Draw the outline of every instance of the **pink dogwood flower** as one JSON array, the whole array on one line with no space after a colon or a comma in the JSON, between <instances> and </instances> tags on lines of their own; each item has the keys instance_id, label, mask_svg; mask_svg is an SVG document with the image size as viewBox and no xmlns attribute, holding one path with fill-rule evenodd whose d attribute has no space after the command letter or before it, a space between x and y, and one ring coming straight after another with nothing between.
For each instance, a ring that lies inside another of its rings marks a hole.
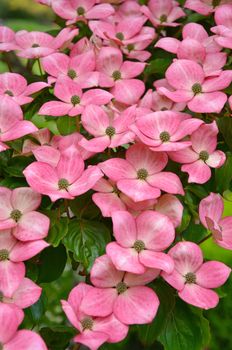
<instances>
[{"instance_id":1,"label":"pink dogwood flower","mask_svg":"<svg viewBox=\"0 0 232 350\"><path fill-rule=\"evenodd\" d=\"M86 107L81 119L83 127L91 134L95 137L89 140L82 139L79 144L87 150L94 152L100 152L104 151L107 147L112 148L118 147L118 146L132 142L134 139L134 133L129 130L130 125L134 122L135 118L135 106L130 107L125 110L119 115L115 114L114 116L107 114L101 107L90 105Z\"/></svg>"},{"instance_id":2,"label":"pink dogwood flower","mask_svg":"<svg viewBox=\"0 0 232 350\"><path fill-rule=\"evenodd\" d=\"M211 192L209 196L201 200L199 207L199 214L200 220L204 227L211 231L213 236L213 240L220 246L226 249L232 250L232 216L223 217L224 205L222 197L218 194Z\"/></svg>"},{"instance_id":3,"label":"pink dogwood flower","mask_svg":"<svg viewBox=\"0 0 232 350\"><path fill-rule=\"evenodd\" d=\"M10 147L4 143L10 141L11 141L19 138L26 135L34 132L38 130L33 123L29 121L23 120L23 114L21 108L13 101L7 96L5 96L0 99L0 152L5 150Z\"/></svg>"},{"instance_id":4,"label":"pink dogwood flower","mask_svg":"<svg viewBox=\"0 0 232 350\"><path fill-rule=\"evenodd\" d=\"M228 1L228 5L224 5L217 8L215 14L215 21L217 25L217 26L211 28L211 31L216 34L216 36L215 41L222 47L232 49L232 6L231 1Z\"/></svg>"},{"instance_id":5,"label":"pink dogwood flower","mask_svg":"<svg viewBox=\"0 0 232 350\"><path fill-rule=\"evenodd\" d=\"M231 269L221 262L215 261L211 261L203 263L203 255L201 249L197 244L190 242L180 242L168 251L169 256L174 260L175 268L172 274L168 274L162 271L162 277L173 287L177 289L179 297L186 302L200 308L206 309L215 308L219 301L219 298L216 292L210 289L217 288L224 284L230 275Z\"/></svg>"},{"instance_id":6,"label":"pink dogwood flower","mask_svg":"<svg viewBox=\"0 0 232 350\"><path fill-rule=\"evenodd\" d=\"M6 52L17 49L17 46L15 42L15 34L13 30L5 26L0 26L0 51L6 51Z\"/></svg>"},{"instance_id":7,"label":"pink dogwood flower","mask_svg":"<svg viewBox=\"0 0 232 350\"><path fill-rule=\"evenodd\" d=\"M184 5L184 7L197 12L203 15L208 15L216 10L221 7L222 4L225 4L230 3L230 0L222 0L218 1L212 0L187 0Z\"/></svg>"},{"instance_id":8,"label":"pink dogwood flower","mask_svg":"<svg viewBox=\"0 0 232 350\"><path fill-rule=\"evenodd\" d=\"M16 331L18 327L22 321L24 316L23 311L16 306L2 303L0 303L0 322L1 326L0 331L0 344L2 350L32 350L30 349L37 350L48 350L42 338L36 333L32 331L24 329Z\"/></svg>"},{"instance_id":9,"label":"pink dogwood flower","mask_svg":"<svg viewBox=\"0 0 232 350\"><path fill-rule=\"evenodd\" d=\"M98 105L102 105L106 104L113 98L112 94L104 90L100 89L93 89L83 92L79 84L67 77L60 77L57 81L55 85L54 94L60 101L50 101L45 103L40 109L38 113L41 115L62 116L67 114L70 116L76 116L82 113L87 105L91 104Z\"/></svg>"},{"instance_id":10,"label":"pink dogwood flower","mask_svg":"<svg viewBox=\"0 0 232 350\"><path fill-rule=\"evenodd\" d=\"M232 70L222 71L219 76L206 78L205 74L202 67L194 61L181 59L176 61L170 65L166 72L166 78L169 84L177 90L173 91L169 91L168 89L162 87L157 90L175 102L186 102L189 109L194 112L201 113L212 113L210 112L220 113L227 100L227 95L219 90L222 90L229 86L232 80Z\"/></svg>"},{"instance_id":11,"label":"pink dogwood flower","mask_svg":"<svg viewBox=\"0 0 232 350\"><path fill-rule=\"evenodd\" d=\"M106 252L118 270L130 272L136 274L144 274L147 268L152 268L165 271L170 274L174 268L173 260L162 251L169 247L174 240L175 236L175 231L173 225L167 216L153 211L145 211L143 212L135 218L128 211L117 211L112 214L113 228L114 235L116 242L109 243L106 248Z\"/></svg>"},{"instance_id":12,"label":"pink dogwood flower","mask_svg":"<svg viewBox=\"0 0 232 350\"><path fill-rule=\"evenodd\" d=\"M77 342L89 347L92 350L97 350L104 342L115 343L120 341L124 339L128 332L128 327L120 322L113 314L106 317L92 317L91 314L85 314L80 308L81 303L89 291L95 289L91 286L81 282L74 288L73 288L68 297L68 301L62 300L62 307L66 315L70 322L80 333L74 337L74 342Z\"/></svg>"},{"instance_id":13,"label":"pink dogwood flower","mask_svg":"<svg viewBox=\"0 0 232 350\"><path fill-rule=\"evenodd\" d=\"M184 194L183 187L177 175L173 173L162 171L167 164L168 159L166 154L162 152L158 152L156 153L152 151L147 147L141 144L135 144L128 149L126 153L126 159L116 158L112 158L98 165L107 177L116 182L118 189L128 196L136 202L159 197L162 190L169 193L176 194Z\"/></svg>"},{"instance_id":14,"label":"pink dogwood flower","mask_svg":"<svg viewBox=\"0 0 232 350\"><path fill-rule=\"evenodd\" d=\"M216 150L217 144L217 139L218 129L215 121L210 124L205 124L201 125L199 129L192 133L190 138L192 145L191 147L178 151L169 153L170 158L175 161L182 164L181 170L188 173L189 177L188 182L193 182L197 183L202 184L208 181L211 176L211 172L210 168L217 168L221 167L224 163L226 158L225 153L219 150Z\"/></svg>"},{"instance_id":15,"label":"pink dogwood flower","mask_svg":"<svg viewBox=\"0 0 232 350\"><path fill-rule=\"evenodd\" d=\"M194 131L198 129L203 122L204 121L194 118L189 115L184 113L172 111L160 111L158 112L151 113L137 119L137 121L130 128L144 144L148 145L151 150L156 152L165 151L175 151L183 149L191 145L191 141L185 140L186 135L191 135Z\"/></svg>"},{"instance_id":16,"label":"pink dogwood flower","mask_svg":"<svg viewBox=\"0 0 232 350\"><path fill-rule=\"evenodd\" d=\"M60 198L72 199L77 196L86 192L94 186L95 184L103 175L99 168L96 166L90 166L84 171L85 164L78 150L74 147L70 147L61 153L58 152L58 155L54 162L54 153L49 154L46 162L34 162L27 166L23 173L25 176L27 181L32 189L37 192L49 196L52 201L55 201Z\"/></svg>"},{"instance_id":17,"label":"pink dogwood flower","mask_svg":"<svg viewBox=\"0 0 232 350\"><path fill-rule=\"evenodd\" d=\"M95 260L95 262L91 270L91 282L95 287L88 291L88 292L81 302L80 309L86 314L98 317L106 317L112 314L121 322L127 325L134 324L139 324L150 323L154 318L157 312L159 305L159 301L157 296L153 290L145 285L155 279L159 275L159 270L151 269L147 269L145 273L141 275L125 272L117 270L110 259L107 255L103 255Z\"/></svg>"},{"instance_id":18,"label":"pink dogwood flower","mask_svg":"<svg viewBox=\"0 0 232 350\"><path fill-rule=\"evenodd\" d=\"M66 45L77 35L79 31L78 29L65 28L55 37L54 37L47 33L34 31L30 32L23 30L17 32L15 36L15 40L18 47L19 52L17 54L18 56L26 58L39 58L47 56L55 52L59 51L62 47Z\"/></svg>"},{"instance_id":19,"label":"pink dogwood flower","mask_svg":"<svg viewBox=\"0 0 232 350\"><path fill-rule=\"evenodd\" d=\"M67 25L74 23L78 21L84 21L94 19L99 19L106 18L114 14L114 8L109 4L104 3L102 4L96 4L96 0L61 0L57 1L52 1L52 7L53 11L61 17L67 20Z\"/></svg>"},{"instance_id":20,"label":"pink dogwood flower","mask_svg":"<svg viewBox=\"0 0 232 350\"><path fill-rule=\"evenodd\" d=\"M186 15L184 11L180 8L178 3L177 1L169 0L149 0L148 5L149 6L143 6L142 5L141 10L147 17L154 26L155 27L162 26L166 26L175 27L181 24L176 22L175 21L182 17Z\"/></svg>"},{"instance_id":21,"label":"pink dogwood flower","mask_svg":"<svg viewBox=\"0 0 232 350\"><path fill-rule=\"evenodd\" d=\"M42 82L37 82L27 85L27 82L25 78L19 74L15 73L10 73L6 73L0 74L0 97L3 96L7 95L7 96L18 104L23 105L33 101L33 99L30 95L35 93L48 86L50 86L46 83Z\"/></svg>"},{"instance_id":22,"label":"pink dogwood flower","mask_svg":"<svg viewBox=\"0 0 232 350\"><path fill-rule=\"evenodd\" d=\"M22 154L26 155L30 155L33 151L43 145L49 145L52 139L51 133L49 129L45 128L42 128L30 135L34 140L28 139L25 140L22 147Z\"/></svg>"},{"instance_id":23,"label":"pink dogwood flower","mask_svg":"<svg viewBox=\"0 0 232 350\"><path fill-rule=\"evenodd\" d=\"M55 53L46 57L42 58L42 65L44 70L49 74L48 80L49 84L54 82L61 76L69 77L71 79L75 82L79 84L81 88L90 88L98 85L98 72L95 72L95 55L93 51L90 51L74 57L70 57L62 53Z\"/></svg>"},{"instance_id":24,"label":"pink dogwood flower","mask_svg":"<svg viewBox=\"0 0 232 350\"><path fill-rule=\"evenodd\" d=\"M116 100L127 105L132 105L138 102L139 99L142 95L144 93L145 87L144 83L140 80L132 78L137 76L143 72L146 63L138 62L123 61L123 57L122 53L119 49L111 47L103 47L100 51L97 57L96 67L99 72L99 85L102 87L111 87L111 92Z\"/></svg>"}]
</instances>

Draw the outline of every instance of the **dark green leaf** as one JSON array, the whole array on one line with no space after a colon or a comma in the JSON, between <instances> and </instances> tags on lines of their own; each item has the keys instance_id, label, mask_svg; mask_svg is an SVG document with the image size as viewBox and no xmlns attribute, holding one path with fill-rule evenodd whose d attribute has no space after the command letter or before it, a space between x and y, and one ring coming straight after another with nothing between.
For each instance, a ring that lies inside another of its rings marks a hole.
<instances>
[{"instance_id":1,"label":"dark green leaf","mask_svg":"<svg viewBox=\"0 0 232 350\"><path fill-rule=\"evenodd\" d=\"M164 75L165 72L169 65L171 64L172 60L171 58L159 58L152 60L145 69L144 74L147 75L155 74Z\"/></svg>"},{"instance_id":2,"label":"dark green leaf","mask_svg":"<svg viewBox=\"0 0 232 350\"><path fill-rule=\"evenodd\" d=\"M91 220L95 218L100 214L100 210L99 209L94 203L92 200L92 192L94 191L88 191L88 192L80 196L79 196L73 200L69 201L70 208L77 218L82 218L89 219Z\"/></svg>"},{"instance_id":3,"label":"dark green leaf","mask_svg":"<svg viewBox=\"0 0 232 350\"><path fill-rule=\"evenodd\" d=\"M44 340L45 340L46 344L50 350L62 350L66 349L71 339L75 334L75 332L73 328L65 326L55 326L55 327L48 328L50 327L45 327L40 330L40 334Z\"/></svg>"},{"instance_id":4,"label":"dark green leaf","mask_svg":"<svg viewBox=\"0 0 232 350\"><path fill-rule=\"evenodd\" d=\"M223 136L226 143L231 151L232 151L232 118L228 117L221 117L223 118L218 118L217 122L219 129Z\"/></svg>"},{"instance_id":5,"label":"dark green leaf","mask_svg":"<svg viewBox=\"0 0 232 350\"><path fill-rule=\"evenodd\" d=\"M187 229L188 226L191 220L191 216L188 210L186 209L188 208L184 208L182 219L182 220L181 224L177 227L176 232L179 233L180 233Z\"/></svg>"},{"instance_id":6,"label":"dark green leaf","mask_svg":"<svg viewBox=\"0 0 232 350\"><path fill-rule=\"evenodd\" d=\"M228 151L226 161L222 167L217 169L215 169L215 174L216 192L218 192L222 193L226 190L229 189L232 178L232 154L229 152ZM232 138L232 133L231 136Z\"/></svg>"},{"instance_id":7,"label":"dark green leaf","mask_svg":"<svg viewBox=\"0 0 232 350\"><path fill-rule=\"evenodd\" d=\"M186 240L194 242L198 242L208 235L208 232L206 228L205 228L200 224L196 224L193 222L191 222L187 228L183 233L183 238Z\"/></svg>"},{"instance_id":8,"label":"dark green leaf","mask_svg":"<svg viewBox=\"0 0 232 350\"><path fill-rule=\"evenodd\" d=\"M25 168L32 162L32 158L31 157L17 156L18 157L13 157L8 163L8 165L6 169L4 170L10 175L16 177L24 177L23 173L22 173Z\"/></svg>"},{"instance_id":9,"label":"dark green leaf","mask_svg":"<svg viewBox=\"0 0 232 350\"><path fill-rule=\"evenodd\" d=\"M76 118L74 117L65 116L63 117L59 117L57 121L57 127L61 135L67 135L72 133L76 131L77 131L76 120Z\"/></svg>"},{"instance_id":10,"label":"dark green leaf","mask_svg":"<svg viewBox=\"0 0 232 350\"><path fill-rule=\"evenodd\" d=\"M47 298L44 292L42 292L40 299L34 304L30 307L25 310L25 313L29 322L30 319L30 321L33 325L38 324L41 319L43 316L46 310L46 308Z\"/></svg>"},{"instance_id":11,"label":"dark green leaf","mask_svg":"<svg viewBox=\"0 0 232 350\"><path fill-rule=\"evenodd\" d=\"M68 231L68 225L69 219L66 217L61 217L57 222L57 220L51 223L51 228L50 228L47 240L48 242L49 243L55 247L57 247L60 243L63 238L64 238Z\"/></svg>"}]
</instances>

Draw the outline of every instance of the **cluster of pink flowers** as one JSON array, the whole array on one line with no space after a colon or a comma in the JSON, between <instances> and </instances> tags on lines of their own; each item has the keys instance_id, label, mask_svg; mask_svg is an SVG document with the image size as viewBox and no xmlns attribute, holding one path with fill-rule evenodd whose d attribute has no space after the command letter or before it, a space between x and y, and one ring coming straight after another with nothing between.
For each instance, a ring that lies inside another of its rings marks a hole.
<instances>
[{"instance_id":1,"label":"cluster of pink flowers","mask_svg":"<svg viewBox=\"0 0 232 350\"><path fill-rule=\"evenodd\" d=\"M92 267L90 275L91 285L80 283L71 292L67 301L62 301L62 307L72 325L79 331L74 340L96 350L105 342L115 343L125 338L130 325L150 323L156 315L160 302L153 289L147 285L159 276L177 290L179 297L189 304L205 309L215 307L220 299L213 289L225 284L231 269L221 262L213 261L204 262L202 250L196 243L185 241L176 242L175 228L181 224L183 213L181 198L185 195L183 179L190 183L205 184L211 177L211 168L220 168L225 162L226 154L217 148L218 127L215 120L205 123L203 114L221 113L229 97L223 90L232 83L232 70L223 70L227 60L227 54L222 48L232 48L232 7L229 1L221 1L219 6L214 6L215 1L187 0L184 7L206 15L214 11L216 26L212 28L213 35L209 36L203 26L195 23L187 23L182 30L183 41L165 36L165 28L179 26L186 13L175 0L149 0L146 7L135 0L116 1L76 0L37 0L42 4L50 6L57 15L66 21L66 26L55 38L47 33L20 31L16 33L4 26L0 27L0 50L4 52L14 50L18 56L39 61L44 74L40 81L29 84L20 74L9 72L0 75L0 151L8 150L11 141L30 134L23 142L22 155L34 155L35 160L24 169L23 173L29 186L12 190L0 187L0 322L4 320L0 333L0 348L5 350L28 349L44 350L46 346L36 333L24 330L16 331L23 318L22 309L34 304L40 298L41 288L25 276L25 262L48 246L45 240L49 229L49 218L37 211L43 194L54 202L60 199L71 200L91 189L95 191L92 198L104 217L112 217L114 241L106 245L106 254L97 258ZM232 251L232 217L223 217L223 199L219 194L211 193L199 205L199 217L203 226L210 231L216 244ZM41 116L76 118L77 131L66 136L52 135L48 129L38 129L31 121L23 120L24 105L31 102L35 93L42 94L44 89L48 89L54 98L43 103L37 112ZM153 82L155 90L147 90L143 73L148 64L150 46L155 51L157 47L176 55L165 74L165 78ZM92 32L91 39L85 37L76 42L72 40L80 33L75 24L79 21L84 22ZM180 176L166 168L170 160L182 169ZM90 162L95 155L98 161ZM232 108L232 96L229 101Z\"/></svg>"}]
</instances>

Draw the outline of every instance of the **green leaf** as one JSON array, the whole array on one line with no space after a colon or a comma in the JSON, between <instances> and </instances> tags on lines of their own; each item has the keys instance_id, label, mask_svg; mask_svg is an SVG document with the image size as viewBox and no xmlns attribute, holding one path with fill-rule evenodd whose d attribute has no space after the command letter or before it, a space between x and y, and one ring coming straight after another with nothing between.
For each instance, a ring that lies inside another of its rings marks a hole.
<instances>
[{"instance_id":1,"label":"green leaf","mask_svg":"<svg viewBox=\"0 0 232 350\"><path fill-rule=\"evenodd\" d=\"M26 318L27 316L27 321L34 325L39 323L39 322L43 316L46 310L47 298L45 293L43 291L38 301L34 304L25 310Z\"/></svg>"},{"instance_id":2,"label":"green leaf","mask_svg":"<svg viewBox=\"0 0 232 350\"><path fill-rule=\"evenodd\" d=\"M198 242L208 235L208 233L207 229L200 224L196 224L193 222L191 222L187 228L183 233L183 238L186 240L194 242Z\"/></svg>"},{"instance_id":3,"label":"green leaf","mask_svg":"<svg viewBox=\"0 0 232 350\"><path fill-rule=\"evenodd\" d=\"M222 167L217 169L215 169L215 175L216 191L221 193L228 189L229 189L232 178L232 170L231 172L232 166L232 154L229 152L228 151L226 161ZM232 138L232 133L231 136Z\"/></svg>"},{"instance_id":4,"label":"green leaf","mask_svg":"<svg viewBox=\"0 0 232 350\"><path fill-rule=\"evenodd\" d=\"M53 247L49 247L47 248L41 253L39 261L38 283L51 282L57 279L62 273L65 267L67 259L67 256L65 248L63 245L59 245L59 246L55 248Z\"/></svg>"},{"instance_id":5,"label":"green leaf","mask_svg":"<svg viewBox=\"0 0 232 350\"><path fill-rule=\"evenodd\" d=\"M158 58L153 60L152 60L145 69L144 74L147 75L156 74L163 75L168 67L171 63L172 62L172 58Z\"/></svg>"},{"instance_id":6,"label":"green leaf","mask_svg":"<svg viewBox=\"0 0 232 350\"><path fill-rule=\"evenodd\" d=\"M31 157L17 156L18 157L13 157L8 163L8 165L6 169L4 170L10 175L16 177L24 177L23 173L22 173L25 168L32 162L32 158Z\"/></svg>"},{"instance_id":7,"label":"green leaf","mask_svg":"<svg viewBox=\"0 0 232 350\"><path fill-rule=\"evenodd\" d=\"M82 195L77 197L73 200L69 201L69 204L72 211L75 215L79 219L83 218L91 220L96 218L100 213L100 209L96 206L92 200L92 197L93 191L88 191L88 192Z\"/></svg>"},{"instance_id":8,"label":"green leaf","mask_svg":"<svg viewBox=\"0 0 232 350\"><path fill-rule=\"evenodd\" d=\"M76 118L74 117L65 116L63 117L59 117L57 121L57 127L61 135L67 135L72 133L76 131L77 131L76 120Z\"/></svg>"},{"instance_id":9,"label":"green leaf","mask_svg":"<svg viewBox=\"0 0 232 350\"><path fill-rule=\"evenodd\" d=\"M47 240L53 247L57 247L60 243L63 238L64 238L68 231L68 227L69 219L66 217L61 217L58 222L57 220L51 223L51 228L50 228Z\"/></svg>"},{"instance_id":10,"label":"green leaf","mask_svg":"<svg viewBox=\"0 0 232 350\"><path fill-rule=\"evenodd\" d=\"M199 198L202 199L208 196L209 194L209 193L203 186L194 184L195 185L191 184L191 185L189 184L184 188L194 194Z\"/></svg>"},{"instance_id":11,"label":"green leaf","mask_svg":"<svg viewBox=\"0 0 232 350\"><path fill-rule=\"evenodd\" d=\"M163 328L161 333L159 337L159 341L163 344L165 350L202 350L208 345L210 338L209 324L207 320L202 316L202 310L193 307L178 299L176 302L175 307L171 309L167 316L167 321Z\"/></svg>"},{"instance_id":12,"label":"green leaf","mask_svg":"<svg viewBox=\"0 0 232 350\"><path fill-rule=\"evenodd\" d=\"M56 326L52 327L44 327L40 330L40 334L46 343L46 344L50 350L61 350L66 349L71 339L75 334L75 332L73 328L65 326Z\"/></svg>"},{"instance_id":13,"label":"green leaf","mask_svg":"<svg viewBox=\"0 0 232 350\"><path fill-rule=\"evenodd\" d=\"M77 220L75 219L70 222L68 234L64 238L63 242L67 249L72 252L75 260L83 265L85 269L89 272L96 258L104 253L106 244L110 241L110 233L108 228L104 224L100 222L83 220Z\"/></svg>"},{"instance_id":14,"label":"green leaf","mask_svg":"<svg viewBox=\"0 0 232 350\"><path fill-rule=\"evenodd\" d=\"M179 233L184 232L182 231L186 230L189 225L191 220L191 216L187 208L184 207L182 219L181 224L177 227L176 232Z\"/></svg>"},{"instance_id":15,"label":"green leaf","mask_svg":"<svg viewBox=\"0 0 232 350\"><path fill-rule=\"evenodd\" d=\"M232 118L228 117L221 117L223 118L218 118L217 122L219 129L223 136L226 143L231 151L232 151Z\"/></svg>"}]
</instances>

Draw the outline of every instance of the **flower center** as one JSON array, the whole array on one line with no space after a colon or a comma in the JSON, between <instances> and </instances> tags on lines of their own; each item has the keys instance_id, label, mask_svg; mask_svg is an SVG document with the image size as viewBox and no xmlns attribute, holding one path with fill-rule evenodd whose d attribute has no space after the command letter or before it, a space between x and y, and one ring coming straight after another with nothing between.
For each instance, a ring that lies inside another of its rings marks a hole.
<instances>
[{"instance_id":1,"label":"flower center","mask_svg":"<svg viewBox=\"0 0 232 350\"><path fill-rule=\"evenodd\" d=\"M10 96L14 96L12 91L10 90L6 90L4 93Z\"/></svg>"},{"instance_id":2,"label":"flower center","mask_svg":"<svg viewBox=\"0 0 232 350\"><path fill-rule=\"evenodd\" d=\"M159 136L161 141L164 142L168 142L170 139L170 134L166 131L162 131L164 132L161 132Z\"/></svg>"},{"instance_id":3,"label":"flower center","mask_svg":"<svg viewBox=\"0 0 232 350\"><path fill-rule=\"evenodd\" d=\"M1 249L3 250L0 250L0 261L4 261L8 259L9 257L9 251L5 249Z\"/></svg>"},{"instance_id":4,"label":"flower center","mask_svg":"<svg viewBox=\"0 0 232 350\"><path fill-rule=\"evenodd\" d=\"M36 48L40 47L40 45L35 43L32 45L32 48Z\"/></svg>"},{"instance_id":5,"label":"flower center","mask_svg":"<svg viewBox=\"0 0 232 350\"><path fill-rule=\"evenodd\" d=\"M145 246L144 242L140 240L136 240L134 243L134 244L133 248L139 253L143 250L145 249Z\"/></svg>"},{"instance_id":6,"label":"flower center","mask_svg":"<svg viewBox=\"0 0 232 350\"><path fill-rule=\"evenodd\" d=\"M111 126L110 126L108 127L107 127L105 131L106 135L110 137L110 138L115 135L115 128Z\"/></svg>"},{"instance_id":7,"label":"flower center","mask_svg":"<svg viewBox=\"0 0 232 350\"><path fill-rule=\"evenodd\" d=\"M137 173L137 178L142 180L146 180L146 179L148 176L148 171L146 169L142 168L138 170Z\"/></svg>"},{"instance_id":8,"label":"flower center","mask_svg":"<svg viewBox=\"0 0 232 350\"><path fill-rule=\"evenodd\" d=\"M121 79L121 72L117 70L118 71L114 71L112 75L112 76L115 81Z\"/></svg>"},{"instance_id":9,"label":"flower center","mask_svg":"<svg viewBox=\"0 0 232 350\"><path fill-rule=\"evenodd\" d=\"M75 70L71 69L67 71L69 72L67 73L68 77L71 77L69 78L73 79L77 77L76 71L75 73Z\"/></svg>"},{"instance_id":10,"label":"flower center","mask_svg":"<svg viewBox=\"0 0 232 350\"><path fill-rule=\"evenodd\" d=\"M220 5L221 1L222 0L213 0L212 2L212 6L215 7L219 5Z\"/></svg>"},{"instance_id":11,"label":"flower center","mask_svg":"<svg viewBox=\"0 0 232 350\"><path fill-rule=\"evenodd\" d=\"M126 283L122 282L120 282L116 285L116 289L118 294L122 294L127 290L127 286Z\"/></svg>"},{"instance_id":12,"label":"flower center","mask_svg":"<svg viewBox=\"0 0 232 350\"><path fill-rule=\"evenodd\" d=\"M78 7L77 10L77 14L80 16L84 15L85 11L86 10L82 7Z\"/></svg>"},{"instance_id":13,"label":"flower center","mask_svg":"<svg viewBox=\"0 0 232 350\"><path fill-rule=\"evenodd\" d=\"M127 50L130 52L134 50L135 47L134 44L128 44L127 46Z\"/></svg>"},{"instance_id":14,"label":"flower center","mask_svg":"<svg viewBox=\"0 0 232 350\"><path fill-rule=\"evenodd\" d=\"M3 291L2 293L0 290L0 302L2 302L4 297ZM1 342L0 344L0 350L1 348Z\"/></svg>"},{"instance_id":15,"label":"flower center","mask_svg":"<svg viewBox=\"0 0 232 350\"><path fill-rule=\"evenodd\" d=\"M66 191L69 186L69 183L66 179L62 178L58 181L58 184L59 190L65 189Z\"/></svg>"},{"instance_id":16,"label":"flower center","mask_svg":"<svg viewBox=\"0 0 232 350\"><path fill-rule=\"evenodd\" d=\"M121 32L117 32L119 33L116 33L115 37L116 35L116 39L117 38L120 40L124 40L124 34Z\"/></svg>"},{"instance_id":17,"label":"flower center","mask_svg":"<svg viewBox=\"0 0 232 350\"><path fill-rule=\"evenodd\" d=\"M167 20L167 15L164 14L160 16L160 22L166 22Z\"/></svg>"},{"instance_id":18,"label":"flower center","mask_svg":"<svg viewBox=\"0 0 232 350\"><path fill-rule=\"evenodd\" d=\"M20 212L18 209L16 209L12 211L10 215L11 218L16 222L18 222L22 216L21 210Z\"/></svg>"},{"instance_id":19,"label":"flower center","mask_svg":"<svg viewBox=\"0 0 232 350\"><path fill-rule=\"evenodd\" d=\"M196 275L194 273L190 272L188 273L184 276L187 284L191 284L196 283Z\"/></svg>"},{"instance_id":20,"label":"flower center","mask_svg":"<svg viewBox=\"0 0 232 350\"><path fill-rule=\"evenodd\" d=\"M92 330L93 326L94 323L92 318L91 317L88 317L84 318L81 322L81 326L82 324L83 331L86 330Z\"/></svg>"},{"instance_id":21,"label":"flower center","mask_svg":"<svg viewBox=\"0 0 232 350\"><path fill-rule=\"evenodd\" d=\"M74 106L80 103L80 97L76 95L75 95L71 97L71 102L73 105Z\"/></svg>"},{"instance_id":22,"label":"flower center","mask_svg":"<svg viewBox=\"0 0 232 350\"><path fill-rule=\"evenodd\" d=\"M195 95L196 95L202 92L202 88L201 84L197 83L196 83L192 86L192 90L194 94Z\"/></svg>"},{"instance_id":23,"label":"flower center","mask_svg":"<svg viewBox=\"0 0 232 350\"><path fill-rule=\"evenodd\" d=\"M204 161L208 160L209 156L209 153L208 152L203 150L203 152L202 150L199 154L199 159L203 160Z\"/></svg>"}]
</instances>

